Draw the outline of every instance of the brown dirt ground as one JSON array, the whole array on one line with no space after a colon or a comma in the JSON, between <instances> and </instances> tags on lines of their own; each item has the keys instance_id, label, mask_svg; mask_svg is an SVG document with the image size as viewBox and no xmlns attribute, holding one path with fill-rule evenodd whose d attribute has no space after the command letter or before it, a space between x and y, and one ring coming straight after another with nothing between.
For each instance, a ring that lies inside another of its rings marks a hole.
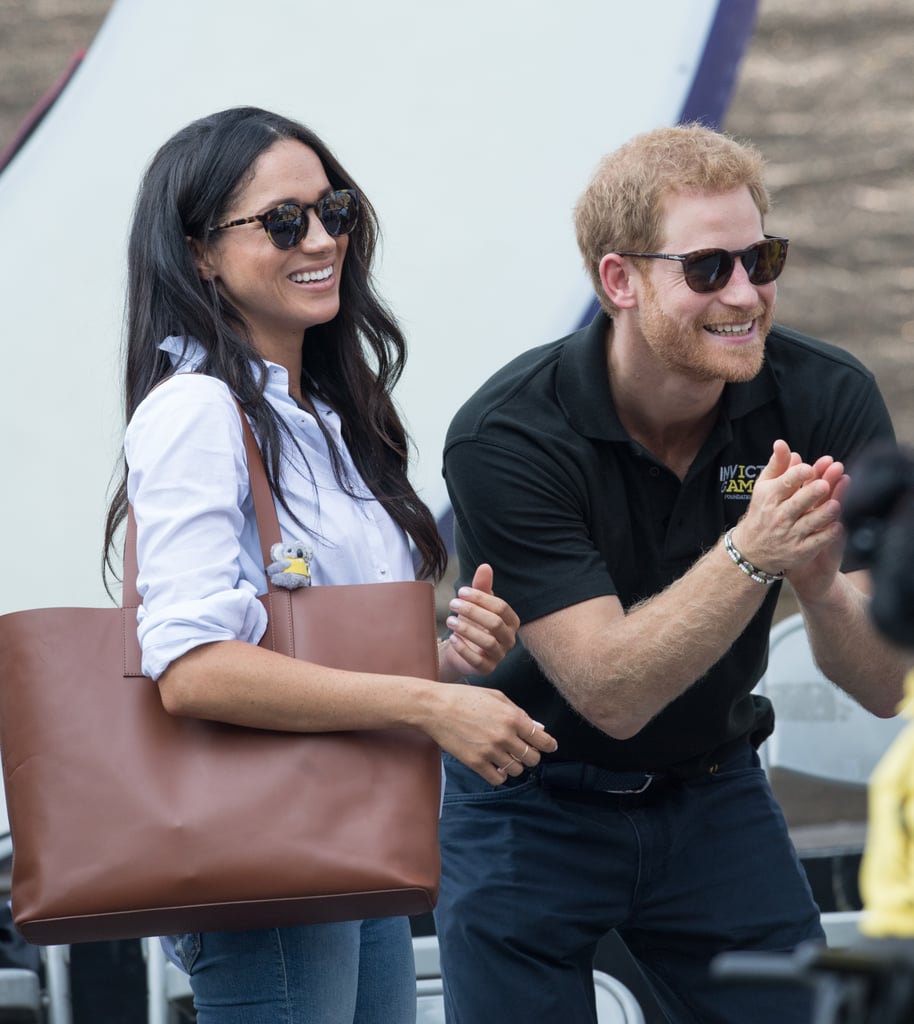
<instances>
[{"instance_id":1,"label":"brown dirt ground","mask_svg":"<svg viewBox=\"0 0 914 1024\"><path fill-rule=\"evenodd\" d=\"M914 343L914 186L914 76L910 57L914 50L914 13L908 0L871 0L865 5L849 0L762 0L757 26L725 124L730 131L755 141L769 160L769 180L776 202L768 226L794 240L780 295L778 318L785 323L841 345L861 358L876 373L902 439L914 443L914 354L909 347Z\"/></svg>"}]
</instances>

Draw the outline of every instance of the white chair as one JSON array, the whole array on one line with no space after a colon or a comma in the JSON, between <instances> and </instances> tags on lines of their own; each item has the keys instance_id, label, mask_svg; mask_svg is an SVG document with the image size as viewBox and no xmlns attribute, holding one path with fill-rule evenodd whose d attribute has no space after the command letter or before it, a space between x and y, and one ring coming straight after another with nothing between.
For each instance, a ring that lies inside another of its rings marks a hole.
<instances>
[{"instance_id":1,"label":"white chair","mask_svg":"<svg viewBox=\"0 0 914 1024\"><path fill-rule=\"evenodd\" d=\"M36 972L25 968L11 968L0 968L0 1024L39 1024L42 1020L42 997L39 977Z\"/></svg>"},{"instance_id":2,"label":"white chair","mask_svg":"<svg viewBox=\"0 0 914 1024\"><path fill-rule=\"evenodd\" d=\"M784 812L798 851L863 848L867 814L867 783L873 768L906 723L906 718L878 719L827 679L815 664L801 615L795 614L775 625L771 632L768 668L755 690L770 699L775 709L776 729L760 748L759 757Z\"/></svg>"},{"instance_id":3,"label":"white chair","mask_svg":"<svg viewBox=\"0 0 914 1024\"><path fill-rule=\"evenodd\" d=\"M845 949L857 945L861 940L861 933L859 928L861 915L861 911L835 911L822 914L822 924L826 934L826 942L829 947L835 949Z\"/></svg>"},{"instance_id":4,"label":"white chair","mask_svg":"<svg viewBox=\"0 0 914 1024\"><path fill-rule=\"evenodd\" d=\"M0 968L0 1024L72 1024L72 1012L69 981L69 947L65 946L42 947L41 954L47 981L43 991L38 972L25 968Z\"/></svg>"},{"instance_id":5,"label":"white chair","mask_svg":"<svg viewBox=\"0 0 914 1024\"><path fill-rule=\"evenodd\" d=\"M824 676L814 661L801 615L795 614L775 625L771 632L768 669L755 690L771 699L775 708L777 728L759 751L765 770L782 769L853 786L864 786L877 762L906 722L903 718L879 719L868 712Z\"/></svg>"}]
</instances>

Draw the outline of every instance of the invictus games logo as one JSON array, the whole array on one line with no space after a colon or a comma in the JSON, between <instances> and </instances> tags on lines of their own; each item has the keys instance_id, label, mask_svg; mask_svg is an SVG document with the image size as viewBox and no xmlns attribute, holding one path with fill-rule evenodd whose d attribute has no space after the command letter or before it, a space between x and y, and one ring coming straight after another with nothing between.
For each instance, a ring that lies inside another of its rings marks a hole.
<instances>
[{"instance_id":1,"label":"invictus games logo","mask_svg":"<svg viewBox=\"0 0 914 1024\"><path fill-rule=\"evenodd\" d=\"M736 464L720 466L721 493L728 499L743 499L748 500L752 495L755 481L764 469L764 465L752 465Z\"/></svg>"}]
</instances>

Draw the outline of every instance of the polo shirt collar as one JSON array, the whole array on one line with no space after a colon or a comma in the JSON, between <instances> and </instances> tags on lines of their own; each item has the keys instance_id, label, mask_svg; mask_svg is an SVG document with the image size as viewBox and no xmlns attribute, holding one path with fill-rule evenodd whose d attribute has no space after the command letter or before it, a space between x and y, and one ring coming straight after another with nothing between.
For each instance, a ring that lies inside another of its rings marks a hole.
<instances>
[{"instance_id":1,"label":"polo shirt collar","mask_svg":"<svg viewBox=\"0 0 914 1024\"><path fill-rule=\"evenodd\" d=\"M557 399L569 424L580 434L593 439L628 442L630 439L619 421L610 391L605 339L612 320L601 309L588 326L569 336L562 349L557 370L556 383Z\"/></svg>"},{"instance_id":2,"label":"polo shirt collar","mask_svg":"<svg viewBox=\"0 0 914 1024\"><path fill-rule=\"evenodd\" d=\"M605 339L612 319L601 309L588 326L567 337L561 353L556 378L557 398L570 425L582 435L598 440L629 442L630 438L618 418L610 391ZM775 399L779 389L777 373L767 359L757 376L750 381L725 385L722 406L727 421L739 418Z\"/></svg>"}]
</instances>

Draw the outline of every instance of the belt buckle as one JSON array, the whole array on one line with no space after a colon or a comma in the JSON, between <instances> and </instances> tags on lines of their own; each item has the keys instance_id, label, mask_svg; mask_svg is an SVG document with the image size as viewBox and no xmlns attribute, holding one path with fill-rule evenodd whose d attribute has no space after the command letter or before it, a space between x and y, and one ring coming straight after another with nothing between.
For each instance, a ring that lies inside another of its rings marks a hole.
<instances>
[{"instance_id":1,"label":"belt buckle","mask_svg":"<svg viewBox=\"0 0 914 1024\"><path fill-rule=\"evenodd\" d=\"M612 794L625 795L637 795L645 792L654 782L655 776L649 773L645 773L643 784L639 787L635 788L616 789L602 788L601 791Z\"/></svg>"}]
</instances>

